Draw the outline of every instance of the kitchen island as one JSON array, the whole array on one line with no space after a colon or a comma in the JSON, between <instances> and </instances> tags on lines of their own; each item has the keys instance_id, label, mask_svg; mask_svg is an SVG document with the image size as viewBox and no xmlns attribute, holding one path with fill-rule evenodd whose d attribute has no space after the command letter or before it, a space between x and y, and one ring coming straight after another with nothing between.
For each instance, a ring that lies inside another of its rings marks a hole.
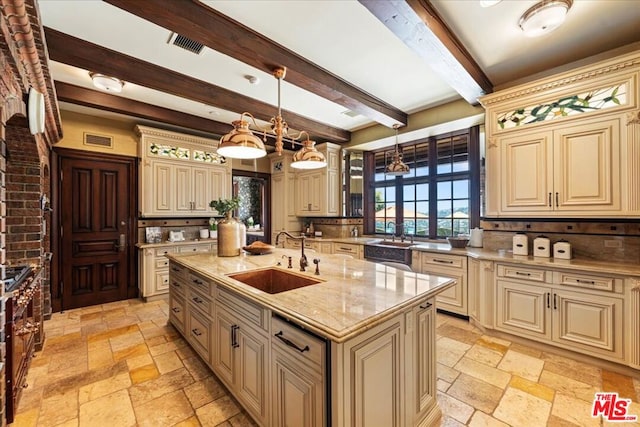
<instances>
[{"instance_id":1,"label":"kitchen island","mask_svg":"<svg viewBox=\"0 0 640 427\"><path fill-rule=\"evenodd\" d=\"M436 425L442 415L436 401L435 320L434 296L456 284L452 279L397 270L384 265L325 254L316 254L321 261L316 265L310 261L306 272L299 272L299 251L276 249L272 253L258 256L218 257L212 254L170 255L170 321L234 395L259 425L336 426L395 426ZM282 292L261 290L248 284L255 275L262 275L262 281L291 287L304 286ZM287 268L291 256L293 268ZM317 266L320 275L313 274Z\"/></svg>"}]
</instances>

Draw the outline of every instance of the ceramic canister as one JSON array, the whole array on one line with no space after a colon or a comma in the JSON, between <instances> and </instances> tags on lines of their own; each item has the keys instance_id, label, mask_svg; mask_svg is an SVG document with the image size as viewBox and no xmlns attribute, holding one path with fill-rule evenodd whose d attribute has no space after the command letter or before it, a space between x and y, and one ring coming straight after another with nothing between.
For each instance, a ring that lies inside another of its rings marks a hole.
<instances>
[{"instance_id":1,"label":"ceramic canister","mask_svg":"<svg viewBox=\"0 0 640 427\"><path fill-rule=\"evenodd\" d=\"M572 255L572 251L570 243L564 240L560 240L553 245L554 258L563 259L571 259Z\"/></svg>"},{"instance_id":2,"label":"ceramic canister","mask_svg":"<svg viewBox=\"0 0 640 427\"><path fill-rule=\"evenodd\" d=\"M513 255L528 255L528 238L526 234L522 233L518 233L513 236Z\"/></svg>"},{"instance_id":3,"label":"ceramic canister","mask_svg":"<svg viewBox=\"0 0 640 427\"><path fill-rule=\"evenodd\" d=\"M470 231L470 237L469 244L467 244L471 247L482 247L483 245L483 230L477 227Z\"/></svg>"},{"instance_id":4,"label":"ceramic canister","mask_svg":"<svg viewBox=\"0 0 640 427\"><path fill-rule=\"evenodd\" d=\"M534 239L533 248L533 255L536 257L551 257L551 248L550 239L545 236L539 236Z\"/></svg>"}]
</instances>

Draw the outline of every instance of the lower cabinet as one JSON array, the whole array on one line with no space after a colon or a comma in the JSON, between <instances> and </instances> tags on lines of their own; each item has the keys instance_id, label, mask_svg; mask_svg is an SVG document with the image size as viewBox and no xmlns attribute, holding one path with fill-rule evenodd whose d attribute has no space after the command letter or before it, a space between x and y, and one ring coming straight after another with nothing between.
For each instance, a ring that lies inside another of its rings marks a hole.
<instances>
[{"instance_id":1,"label":"lower cabinet","mask_svg":"<svg viewBox=\"0 0 640 427\"><path fill-rule=\"evenodd\" d=\"M497 276L497 296L496 329L516 334L594 356L618 362L624 360L623 331L623 311L622 284L620 279L599 276L575 274L505 265L498 265ZM609 283L610 291L599 291L594 287Z\"/></svg>"},{"instance_id":2,"label":"lower cabinet","mask_svg":"<svg viewBox=\"0 0 640 427\"><path fill-rule=\"evenodd\" d=\"M411 425L417 425L425 420L436 405L436 354L434 346L436 339L436 307L433 300L428 300L414 308L414 322L411 365L415 378L414 393L411 397L408 416L412 418ZM430 423L423 423L429 426Z\"/></svg>"},{"instance_id":3,"label":"lower cabinet","mask_svg":"<svg viewBox=\"0 0 640 427\"><path fill-rule=\"evenodd\" d=\"M414 271L426 274L433 274L456 279L457 284L441 293L436 297L437 308L450 312L466 316L468 315L467 263L467 255L461 255L441 254L437 253L413 251L412 256L412 268Z\"/></svg>"}]
</instances>

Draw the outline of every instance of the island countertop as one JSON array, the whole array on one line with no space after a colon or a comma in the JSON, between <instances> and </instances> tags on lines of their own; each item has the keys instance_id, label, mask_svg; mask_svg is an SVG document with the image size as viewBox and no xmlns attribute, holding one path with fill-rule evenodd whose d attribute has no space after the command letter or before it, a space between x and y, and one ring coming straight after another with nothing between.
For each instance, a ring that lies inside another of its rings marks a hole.
<instances>
[{"instance_id":1,"label":"island countertop","mask_svg":"<svg viewBox=\"0 0 640 427\"><path fill-rule=\"evenodd\" d=\"M319 253L321 275L314 275L315 267L312 262L313 256L309 256L309 265L306 272L300 272L297 262L300 256L300 251L276 248L271 254L259 255L244 254L234 257L218 257L213 253L191 254L167 254L169 259L207 278L214 280L218 286L224 286L258 303L312 331L335 342L342 342L386 320L405 308L436 295L455 284L456 280L439 276L403 271L377 263ZM233 273L267 268L274 267L307 277L318 279L320 283L275 294L267 293L226 276ZM287 269L285 259L289 255L294 260L292 269Z\"/></svg>"}]
</instances>

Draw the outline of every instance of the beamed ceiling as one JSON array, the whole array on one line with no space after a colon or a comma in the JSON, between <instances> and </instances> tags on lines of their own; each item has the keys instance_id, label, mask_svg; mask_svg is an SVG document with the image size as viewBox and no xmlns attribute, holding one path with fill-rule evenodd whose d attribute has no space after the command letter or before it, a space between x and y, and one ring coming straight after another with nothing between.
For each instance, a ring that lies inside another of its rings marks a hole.
<instances>
[{"instance_id":1,"label":"beamed ceiling","mask_svg":"<svg viewBox=\"0 0 640 427\"><path fill-rule=\"evenodd\" d=\"M79 106L94 112L108 112L139 120L145 120L217 135L226 133L242 111L251 112L263 127L276 112L277 80L271 75L274 67L288 68L282 87L282 115L293 130L307 130L316 141L349 142L352 131L374 125L407 125L412 113L461 98L475 105L478 97L500 84L639 40L640 36L633 30L640 21L640 11L622 7L637 0L575 2L569 17L611 16L607 24L614 37L606 33L591 43L589 36L595 29L553 40L570 47L576 36L592 44L591 50L576 47L561 54L545 40L522 39L521 33L505 33L501 27L511 28L515 19L536 1L505 1L489 9L480 8L475 0L339 1L221 1L113 0L81 2L58 0L40 0L40 5L53 78L61 108ZM123 93L115 95L92 89L88 71L114 76L126 81ZM523 53L512 48L519 43L527 57L538 57L540 62L521 68L514 62L509 71L488 60L498 50L509 50L510 55L499 60L507 63ZM206 46L200 55L186 52L166 42L174 32ZM509 38L496 42L498 46L478 46L472 33L487 38L486 28ZM259 85L249 85L248 75L259 77ZM553 33L562 36L563 27Z\"/></svg>"}]
</instances>

